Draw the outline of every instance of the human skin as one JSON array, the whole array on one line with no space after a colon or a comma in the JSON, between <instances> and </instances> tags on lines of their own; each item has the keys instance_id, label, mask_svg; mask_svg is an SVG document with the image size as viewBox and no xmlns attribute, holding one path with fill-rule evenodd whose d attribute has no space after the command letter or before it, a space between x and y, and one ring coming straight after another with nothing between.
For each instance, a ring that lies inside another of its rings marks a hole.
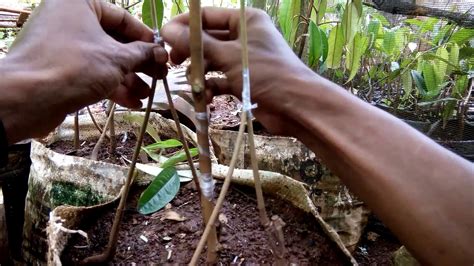
<instances>
[{"instance_id":1,"label":"human skin","mask_svg":"<svg viewBox=\"0 0 474 266\"><path fill-rule=\"evenodd\" d=\"M5 127L9 145L27 138L44 136L62 122L67 114L103 99L110 99L126 107L137 108L141 106L140 100L148 96L150 89L135 73L141 71L160 78L167 74L168 54L163 48L151 43L153 39L152 31L124 10L100 0L48 0L42 2L35 10L31 17L15 41L6 57L0 60L0 117Z\"/></svg>"},{"instance_id":2,"label":"human skin","mask_svg":"<svg viewBox=\"0 0 474 266\"><path fill-rule=\"evenodd\" d=\"M421 263L441 265L472 265L474 261L473 239L474 235L474 168L473 164L447 150L396 118L362 101L337 85L315 74L300 61L286 43L265 13L251 8L247 14L249 58L253 102L258 104L258 108L253 112L257 119L271 132L296 137L312 149L349 188L368 204L368 205L401 240ZM239 38L239 11L230 9L203 8L203 25L205 32L203 38L205 59L208 70L223 71L226 79L212 78L206 85L216 94L232 94L240 97L242 80L241 46ZM189 14L184 14L177 17L163 28L162 35L167 43L173 47L169 58L178 65L189 57Z\"/></svg>"}]
</instances>

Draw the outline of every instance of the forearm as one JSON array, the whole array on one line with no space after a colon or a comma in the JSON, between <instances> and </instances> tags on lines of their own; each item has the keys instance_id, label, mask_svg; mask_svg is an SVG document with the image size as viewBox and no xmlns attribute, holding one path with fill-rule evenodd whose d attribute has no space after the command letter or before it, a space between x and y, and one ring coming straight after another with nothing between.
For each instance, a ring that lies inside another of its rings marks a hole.
<instances>
[{"instance_id":1,"label":"forearm","mask_svg":"<svg viewBox=\"0 0 474 266\"><path fill-rule=\"evenodd\" d=\"M376 213L423 262L436 263L473 264L474 253L470 244L474 235L474 169L472 164L441 147L414 129L392 116L363 102L332 83L319 77L295 80L293 89L289 91L291 100L286 104L287 112L297 125L303 129L295 133L297 137L317 153L330 168Z\"/></svg>"}]
</instances>

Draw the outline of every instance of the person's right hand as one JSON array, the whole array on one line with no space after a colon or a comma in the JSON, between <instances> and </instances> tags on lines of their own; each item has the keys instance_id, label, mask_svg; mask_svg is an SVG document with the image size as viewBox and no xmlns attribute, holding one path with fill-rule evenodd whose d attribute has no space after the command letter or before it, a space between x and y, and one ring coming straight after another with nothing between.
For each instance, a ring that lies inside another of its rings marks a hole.
<instances>
[{"instance_id":1,"label":"person's right hand","mask_svg":"<svg viewBox=\"0 0 474 266\"><path fill-rule=\"evenodd\" d=\"M287 118L286 107L292 104L291 91L295 80L314 79L316 75L297 57L286 43L282 36L274 26L269 16L259 9L248 9L247 14L248 40L252 102L258 104L258 108L253 112L258 120L272 133L284 135L293 135L292 127L284 124ZM242 65L241 42L239 35L239 10L235 9L213 8L203 8L203 27L205 31L203 35L204 55L206 62L207 71L221 71L226 75L227 79L220 79L214 78L207 81L206 85L215 95L224 94L232 94L240 98L242 87ZM190 56L189 14L184 14L177 17L162 28L162 37L172 48L170 55L171 60L176 64L180 64Z\"/></svg>"}]
</instances>

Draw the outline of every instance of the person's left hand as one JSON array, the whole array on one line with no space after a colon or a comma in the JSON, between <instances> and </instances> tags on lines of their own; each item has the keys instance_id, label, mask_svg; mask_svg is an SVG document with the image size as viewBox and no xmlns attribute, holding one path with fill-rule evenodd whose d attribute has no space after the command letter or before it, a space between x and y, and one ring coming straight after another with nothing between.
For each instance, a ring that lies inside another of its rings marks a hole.
<instances>
[{"instance_id":1,"label":"person's left hand","mask_svg":"<svg viewBox=\"0 0 474 266\"><path fill-rule=\"evenodd\" d=\"M141 106L140 100L148 96L150 88L134 72L142 72L161 78L166 75L168 55L164 48L151 43L153 39L153 33L149 28L134 18L125 10L101 0L45 0L38 6L12 46L9 53L0 63L0 78L4 84L0 84L0 118L4 122L10 143L29 137L40 136L47 133L60 123L67 114L103 99L111 99L124 107L137 108Z\"/></svg>"}]
</instances>

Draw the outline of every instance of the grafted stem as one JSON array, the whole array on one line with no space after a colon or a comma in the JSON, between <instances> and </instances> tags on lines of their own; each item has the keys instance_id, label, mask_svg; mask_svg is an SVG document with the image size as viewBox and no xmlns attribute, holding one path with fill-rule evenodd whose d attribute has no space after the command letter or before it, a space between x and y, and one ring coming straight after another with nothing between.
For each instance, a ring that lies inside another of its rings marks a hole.
<instances>
[{"instance_id":1,"label":"grafted stem","mask_svg":"<svg viewBox=\"0 0 474 266\"><path fill-rule=\"evenodd\" d=\"M217 242L218 244L216 229L214 224L209 222L211 214L214 208L213 198L214 182L212 178L212 174L210 154L208 126L209 127L206 97L204 91L205 87L204 76L203 44L202 41L202 27L201 4L201 0L190 0L190 42L191 62L190 83L192 87L193 98L195 103L196 121L196 130L198 142L200 174L201 200L204 221L206 225L211 226L210 235L207 239L207 263L214 264L217 260Z\"/></svg>"}]
</instances>

